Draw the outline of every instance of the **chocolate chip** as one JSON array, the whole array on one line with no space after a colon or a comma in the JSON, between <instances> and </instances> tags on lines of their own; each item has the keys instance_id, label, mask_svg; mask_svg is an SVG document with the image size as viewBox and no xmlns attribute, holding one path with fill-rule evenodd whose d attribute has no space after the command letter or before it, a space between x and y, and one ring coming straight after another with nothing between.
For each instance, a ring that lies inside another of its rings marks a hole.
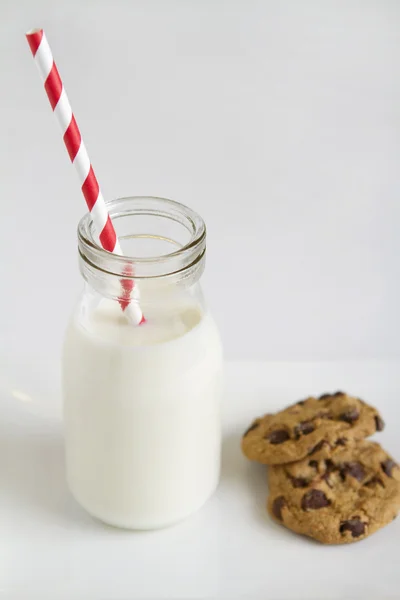
<instances>
[{"instance_id":1,"label":"chocolate chip","mask_svg":"<svg viewBox=\"0 0 400 600\"><path fill-rule=\"evenodd\" d=\"M341 474L344 478L347 474L360 481L364 479L366 474L362 464L356 461L352 461L343 464L341 468Z\"/></svg>"},{"instance_id":2,"label":"chocolate chip","mask_svg":"<svg viewBox=\"0 0 400 600\"><path fill-rule=\"evenodd\" d=\"M340 533L344 533L346 531L350 531L353 538L361 536L365 531L365 524L361 520L357 518L353 518L342 522L340 526Z\"/></svg>"},{"instance_id":3,"label":"chocolate chip","mask_svg":"<svg viewBox=\"0 0 400 600\"><path fill-rule=\"evenodd\" d=\"M271 432L267 437L271 444L280 444L290 439L290 436L286 430L278 430Z\"/></svg>"},{"instance_id":4,"label":"chocolate chip","mask_svg":"<svg viewBox=\"0 0 400 600\"><path fill-rule=\"evenodd\" d=\"M384 488L385 486L383 482L378 476L374 476L374 477L365 483L364 486L373 488L379 485Z\"/></svg>"},{"instance_id":5,"label":"chocolate chip","mask_svg":"<svg viewBox=\"0 0 400 600\"><path fill-rule=\"evenodd\" d=\"M388 477L392 477L392 472L393 468L397 466L395 462L391 459L387 459L389 460L384 461L381 465L383 471Z\"/></svg>"},{"instance_id":6,"label":"chocolate chip","mask_svg":"<svg viewBox=\"0 0 400 600\"><path fill-rule=\"evenodd\" d=\"M318 467L318 461L314 460L310 460L308 464L309 464L310 467L317 469Z\"/></svg>"},{"instance_id":7,"label":"chocolate chip","mask_svg":"<svg viewBox=\"0 0 400 600\"><path fill-rule=\"evenodd\" d=\"M305 404L305 400L301 400L299 401L295 404L303 406Z\"/></svg>"},{"instance_id":8,"label":"chocolate chip","mask_svg":"<svg viewBox=\"0 0 400 600\"><path fill-rule=\"evenodd\" d=\"M272 510L272 511L275 517L280 520L283 521L282 512L282 508L286 506L286 502L284 497L283 496L279 496L273 501Z\"/></svg>"},{"instance_id":9,"label":"chocolate chip","mask_svg":"<svg viewBox=\"0 0 400 600\"><path fill-rule=\"evenodd\" d=\"M243 437L246 437L248 433L249 433L254 430L259 426L259 422L254 422L245 432L243 435Z\"/></svg>"},{"instance_id":10,"label":"chocolate chip","mask_svg":"<svg viewBox=\"0 0 400 600\"><path fill-rule=\"evenodd\" d=\"M335 469L335 465L331 459L326 459L325 462L325 466L327 471L333 471Z\"/></svg>"},{"instance_id":11,"label":"chocolate chip","mask_svg":"<svg viewBox=\"0 0 400 600\"><path fill-rule=\"evenodd\" d=\"M304 488L308 486L309 482L307 479L299 477L300 478L292 478L291 480L293 487L298 488Z\"/></svg>"},{"instance_id":12,"label":"chocolate chip","mask_svg":"<svg viewBox=\"0 0 400 600\"><path fill-rule=\"evenodd\" d=\"M335 442L335 446L345 446L347 441L347 439L345 438L340 438Z\"/></svg>"},{"instance_id":13,"label":"chocolate chip","mask_svg":"<svg viewBox=\"0 0 400 600\"><path fill-rule=\"evenodd\" d=\"M302 509L306 511L311 509L314 510L329 506L331 502L326 496L324 492L316 489L312 489L303 496L301 504Z\"/></svg>"},{"instance_id":14,"label":"chocolate chip","mask_svg":"<svg viewBox=\"0 0 400 600\"><path fill-rule=\"evenodd\" d=\"M311 433L315 430L315 428L314 424L310 421L303 421L296 426L294 430L295 436L297 440L302 435L307 435Z\"/></svg>"},{"instance_id":15,"label":"chocolate chip","mask_svg":"<svg viewBox=\"0 0 400 600\"><path fill-rule=\"evenodd\" d=\"M308 454L311 455L316 452L322 449L324 445L329 445L327 441L326 440L322 440L312 448L309 450Z\"/></svg>"},{"instance_id":16,"label":"chocolate chip","mask_svg":"<svg viewBox=\"0 0 400 600\"><path fill-rule=\"evenodd\" d=\"M336 397L343 396L345 395L345 393L341 391L338 391L332 394L330 393L326 393L320 396L319 399L320 400L324 400L324 399Z\"/></svg>"},{"instance_id":17,"label":"chocolate chip","mask_svg":"<svg viewBox=\"0 0 400 600\"><path fill-rule=\"evenodd\" d=\"M381 431L384 429L385 425L385 424L382 418L378 415L375 416L376 431Z\"/></svg>"},{"instance_id":18,"label":"chocolate chip","mask_svg":"<svg viewBox=\"0 0 400 600\"><path fill-rule=\"evenodd\" d=\"M359 418L359 411L355 408L350 408L339 416L339 419L348 423L351 424Z\"/></svg>"}]
</instances>

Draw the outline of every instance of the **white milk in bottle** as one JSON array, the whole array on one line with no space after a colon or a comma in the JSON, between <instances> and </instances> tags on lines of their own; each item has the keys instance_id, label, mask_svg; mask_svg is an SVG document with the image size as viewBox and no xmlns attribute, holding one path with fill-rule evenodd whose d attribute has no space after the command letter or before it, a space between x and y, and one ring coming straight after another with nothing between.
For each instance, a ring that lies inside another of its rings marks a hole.
<instances>
[{"instance_id":1,"label":"white milk in bottle","mask_svg":"<svg viewBox=\"0 0 400 600\"><path fill-rule=\"evenodd\" d=\"M205 228L202 219L187 207L168 200L149 198L128 198L111 202L109 208L125 253L136 258L131 261L109 254L95 244L89 215L82 220L79 227L80 266L85 282L85 290L71 319L65 338L63 358L63 385L67 476L72 495L90 514L107 523L124 528L143 529L162 527L180 520L200 508L213 492L218 484L220 466L220 411L222 376L222 350L217 328L205 305L199 284L205 261ZM141 297L140 303L147 322L135 327L127 322L118 301L121 290L121 277L128 272L133 272Z\"/></svg>"}]
</instances>

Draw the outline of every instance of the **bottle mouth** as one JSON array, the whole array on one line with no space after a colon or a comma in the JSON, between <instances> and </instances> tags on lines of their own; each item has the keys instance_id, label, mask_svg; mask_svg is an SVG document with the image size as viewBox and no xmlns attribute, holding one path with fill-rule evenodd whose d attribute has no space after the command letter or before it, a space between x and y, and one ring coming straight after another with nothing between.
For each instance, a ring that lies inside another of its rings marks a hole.
<instances>
[{"instance_id":1,"label":"bottle mouth","mask_svg":"<svg viewBox=\"0 0 400 600\"><path fill-rule=\"evenodd\" d=\"M108 201L106 205L122 249L123 255L108 252L101 247L95 226L89 213L82 218L78 225L78 245L80 257L86 268L115 276L135 279L154 278L178 275L200 267L206 248L206 229L204 221L195 211L180 203L168 199L153 197L127 197Z\"/></svg>"}]
</instances>

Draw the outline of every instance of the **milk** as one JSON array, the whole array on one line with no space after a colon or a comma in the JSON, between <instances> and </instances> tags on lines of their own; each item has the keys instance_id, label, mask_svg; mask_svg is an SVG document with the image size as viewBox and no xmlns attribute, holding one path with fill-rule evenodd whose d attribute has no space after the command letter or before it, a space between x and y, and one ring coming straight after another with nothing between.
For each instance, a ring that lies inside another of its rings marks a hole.
<instances>
[{"instance_id":1,"label":"milk","mask_svg":"<svg viewBox=\"0 0 400 600\"><path fill-rule=\"evenodd\" d=\"M104 522L120 527L142 529L162 527L182 519L202 506L218 485L220 466L220 406L222 354L218 331L211 316L188 298L169 304L146 307L147 323L136 328L127 323L117 302L102 299L95 308L81 307L71 320L65 339L63 363L63 384L67 477L72 494L87 511Z\"/></svg>"}]
</instances>

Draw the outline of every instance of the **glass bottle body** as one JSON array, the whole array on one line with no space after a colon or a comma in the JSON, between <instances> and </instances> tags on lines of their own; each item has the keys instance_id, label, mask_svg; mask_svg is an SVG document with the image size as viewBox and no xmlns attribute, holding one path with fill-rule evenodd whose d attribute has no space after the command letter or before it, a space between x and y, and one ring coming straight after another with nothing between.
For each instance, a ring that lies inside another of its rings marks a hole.
<instances>
[{"instance_id":1,"label":"glass bottle body","mask_svg":"<svg viewBox=\"0 0 400 600\"><path fill-rule=\"evenodd\" d=\"M108 205L122 245L125 239L135 246L134 251L146 256L128 260L108 254L92 245L88 222L79 225L80 266L86 285L68 327L65 339L63 361L63 385L67 475L71 491L80 504L92 515L114 526L142 529L162 527L182 519L201 507L217 486L220 467L220 411L222 368L222 351L218 330L205 304L199 280L204 267L205 251L205 229L201 219L186 207L163 199L132 199L117 200ZM121 308L121 281L127 274L140 292L140 304L147 321L136 328L129 323ZM172 238L169 220L189 231L189 240L180 238L176 229ZM160 253L160 243L175 247L174 251L154 256L153 238ZM135 216L141 223L134 227ZM142 219L147 215L147 225Z\"/></svg>"}]
</instances>

